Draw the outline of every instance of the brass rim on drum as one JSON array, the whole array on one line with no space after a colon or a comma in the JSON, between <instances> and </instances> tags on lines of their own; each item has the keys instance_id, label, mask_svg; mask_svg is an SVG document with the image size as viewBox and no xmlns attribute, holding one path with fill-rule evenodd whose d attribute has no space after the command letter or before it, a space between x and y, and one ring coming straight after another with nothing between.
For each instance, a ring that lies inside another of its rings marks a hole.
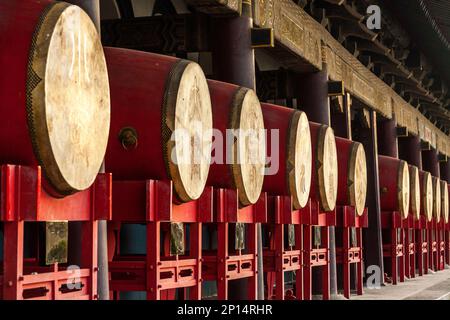
<instances>
[{"instance_id":1,"label":"brass rim on drum","mask_svg":"<svg viewBox=\"0 0 450 320\"><path fill-rule=\"evenodd\" d=\"M443 216L445 224L446 223L448 223L449 219L449 201L448 186L446 182L441 180L440 182L441 186L441 202L442 206L441 211L441 215Z\"/></svg>"},{"instance_id":2,"label":"brass rim on drum","mask_svg":"<svg viewBox=\"0 0 450 320\"><path fill-rule=\"evenodd\" d=\"M201 195L206 185L211 160L212 140L212 109L210 95L206 78L200 66L196 63L185 60L179 60L172 68L166 82L162 112L162 127L163 151L168 175L173 182L176 194L182 202L186 202L198 199Z\"/></svg>"},{"instance_id":3,"label":"brass rim on drum","mask_svg":"<svg viewBox=\"0 0 450 320\"><path fill-rule=\"evenodd\" d=\"M423 205L423 210L425 215L427 219L427 221L431 221L433 217L433 188L432 177L430 173L428 172L424 172L423 177L422 186L422 193L423 197L422 199Z\"/></svg>"},{"instance_id":4,"label":"brass rim on drum","mask_svg":"<svg viewBox=\"0 0 450 320\"><path fill-rule=\"evenodd\" d=\"M420 219L420 185L419 170L417 167L413 166L409 166L410 182L410 191L411 195L410 200L410 210L416 220Z\"/></svg>"},{"instance_id":5,"label":"brass rim on drum","mask_svg":"<svg viewBox=\"0 0 450 320\"><path fill-rule=\"evenodd\" d=\"M440 222L441 216L441 202L440 204L441 198L441 190L440 181L437 177L432 177L433 185L433 215L437 222Z\"/></svg>"},{"instance_id":6,"label":"brass rim on drum","mask_svg":"<svg viewBox=\"0 0 450 320\"><path fill-rule=\"evenodd\" d=\"M348 178L347 185L348 187L349 201L352 206L355 206L356 212L359 216L362 216L364 212L367 192L367 165L365 152L364 148L362 144L357 142L352 142L348 173Z\"/></svg>"},{"instance_id":7,"label":"brass rim on drum","mask_svg":"<svg viewBox=\"0 0 450 320\"><path fill-rule=\"evenodd\" d=\"M332 211L335 209L337 197L338 179L338 165L336 144L333 129L330 127L325 125L321 125L318 135L318 144L316 161L318 188L322 209L326 211Z\"/></svg>"},{"instance_id":8,"label":"brass rim on drum","mask_svg":"<svg viewBox=\"0 0 450 320\"><path fill-rule=\"evenodd\" d=\"M263 116L259 100L253 90L241 87L237 91L233 99L229 128L235 131L239 136L233 140L231 170L233 177L233 183L238 191L238 195L241 205L245 206L256 203L260 196L263 187L265 166L266 148L264 133L264 125ZM254 151L250 155L250 150Z\"/></svg>"},{"instance_id":9,"label":"brass rim on drum","mask_svg":"<svg viewBox=\"0 0 450 320\"><path fill-rule=\"evenodd\" d=\"M106 149L109 134L110 110L109 81L103 49L96 29L89 17L81 8L61 2L57 2L48 6L42 15L36 28L31 45L28 64L26 90L26 108L29 131L35 156L48 182L59 195L63 196L87 189L94 181L101 166Z\"/></svg>"},{"instance_id":10,"label":"brass rim on drum","mask_svg":"<svg viewBox=\"0 0 450 320\"><path fill-rule=\"evenodd\" d=\"M308 119L305 113L300 111L295 111L291 117L287 147L287 163L286 167L288 185L288 189L293 200L293 205L295 209L299 209L305 207L309 198L311 184L312 166L312 146L310 129Z\"/></svg>"},{"instance_id":11,"label":"brass rim on drum","mask_svg":"<svg viewBox=\"0 0 450 320\"><path fill-rule=\"evenodd\" d=\"M398 184L397 188L398 202L399 207L401 216L405 219L407 218L409 213L410 197L410 182L408 165L405 161L401 160L399 165L398 174Z\"/></svg>"}]
</instances>

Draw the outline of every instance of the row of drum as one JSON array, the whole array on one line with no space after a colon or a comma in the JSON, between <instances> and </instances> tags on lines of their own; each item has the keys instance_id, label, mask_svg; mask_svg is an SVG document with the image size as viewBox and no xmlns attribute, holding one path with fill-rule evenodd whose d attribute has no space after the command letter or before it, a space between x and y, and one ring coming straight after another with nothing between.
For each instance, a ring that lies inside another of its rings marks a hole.
<instances>
[{"instance_id":1,"label":"row of drum","mask_svg":"<svg viewBox=\"0 0 450 320\"><path fill-rule=\"evenodd\" d=\"M4 116L0 128L0 162L27 165L41 165L45 178L46 191L55 198L61 198L89 188L102 167L117 180L140 180L151 179L172 180L177 201L188 202L199 198L206 185L237 190L240 206L255 204L262 191L275 195L291 195L295 210L304 207L310 198L319 201L323 211L332 211L337 205L353 205L360 216L364 212L367 189L367 169L363 144L336 137L330 127L308 121L306 114L300 111L260 102L252 89L206 79L199 64L178 58L115 48L103 48L93 23L79 7L62 2L44 1L1 1L0 7L3 17L0 23L0 64L5 72L0 79L0 108ZM421 212L430 219L443 217L448 222L448 185L400 160L379 156L381 210L401 212L405 218L411 211L417 218Z\"/></svg>"}]
</instances>

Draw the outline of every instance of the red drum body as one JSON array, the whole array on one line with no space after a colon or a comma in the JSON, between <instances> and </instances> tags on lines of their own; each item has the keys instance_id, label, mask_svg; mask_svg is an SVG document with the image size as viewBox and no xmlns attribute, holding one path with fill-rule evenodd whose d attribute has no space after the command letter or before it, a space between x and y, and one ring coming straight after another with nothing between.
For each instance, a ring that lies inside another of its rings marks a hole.
<instances>
[{"instance_id":1,"label":"red drum body","mask_svg":"<svg viewBox=\"0 0 450 320\"><path fill-rule=\"evenodd\" d=\"M312 154L311 137L309 123L306 114L300 111L284 107L263 103L262 108L264 119L264 124L267 131L267 152L268 156L271 160L269 168L275 172L268 172L265 177L263 190L274 195L285 195L292 196L294 209L299 209L305 207L308 201L310 192L312 168Z\"/></svg>"},{"instance_id":2,"label":"red drum body","mask_svg":"<svg viewBox=\"0 0 450 320\"><path fill-rule=\"evenodd\" d=\"M403 218L407 218L409 213L410 197L410 186L409 169L407 164L405 161L390 157L384 156L379 156L379 171L380 191L380 203L382 211L398 211Z\"/></svg>"},{"instance_id":3,"label":"red drum body","mask_svg":"<svg viewBox=\"0 0 450 320\"><path fill-rule=\"evenodd\" d=\"M365 153L363 145L361 143L338 137L336 137L336 146L338 151L337 155L338 159L338 171L339 173L338 186L337 205L355 206L356 212L360 217L364 212L367 190L367 166Z\"/></svg>"},{"instance_id":4,"label":"red drum body","mask_svg":"<svg viewBox=\"0 0 450 320\"><path fill-rule=\"evenodd\" d=\"M208 174L211 150L211 137L212 122L211 103L206 79L201 69L196 63L172 57L123 49L105 48L111 87L111 104L112 108L111 127L111 137L108 144L105 164L107 170L113 173L114 180L138 180L147 179L172 180L176 194L182 202L198 199L203 191ZM182 134L178 140L177 132ZM187 145L183 142L187 139Z\"/></svg>"}]
</instances>

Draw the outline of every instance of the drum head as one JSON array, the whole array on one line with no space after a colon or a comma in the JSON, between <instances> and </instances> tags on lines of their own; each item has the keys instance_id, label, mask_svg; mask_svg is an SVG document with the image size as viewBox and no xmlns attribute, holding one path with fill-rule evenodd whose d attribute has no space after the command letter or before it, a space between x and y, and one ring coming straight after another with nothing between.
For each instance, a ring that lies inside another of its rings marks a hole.
<instances>
[{"instance_id":1,"label":"drum head","mask_svg":"<svg viewBox=\"0 0 450 320\"><path fill-rule=\"evenodd\" d=\"M398 198L398 204L401 216L405 219L407 218L409 213L410 197L410 183L409 170L407 162L401 160L399 165L398 172L398 184L397 188Z\"/></svg>"},{"instance_id":2,"label":"drum head","mask_svg":"<svg viewBox=\"0 0 450 320\"><path fill-rule=\"evenodd\" d=\"M337 197L338 185L338 163L335 136L331 127L323 125L319 131L317 155L318 184L320 197L322 208L326 211L331 211L335 209Z\"/></svg>"},{"instance_id":3,"label":"drum head","mask_svg":"<svg viewBox=\"0 0 450 320\"><path fill-rule=\"evenodd\" d=\"M259 100L253 90L244 88L240 88L236 94L233 101L231 119L231 129L236 129L235 133L237 137L233 146L233 160L231 165L234 182L238 191L239 200L242 205L248 205L256 203L260 196L264 180L265 163L266 155L266 147L263 116Z\"/></svg>"},{"instance_id":4,"label":"drum head","mask_svg":"<svg viewBox=\"0 0 450 320\"><path fill-rule=\"evenodd\" d=\"M292 195L294 208L299 209L305 207L308 202L311 184L312 166L312 149L311 136L308 118L304 112L295 111L291 120L287 156L288 180L290 194Z\"/></svg>"},{"instance_id":5,"label":"drum head","mask_svg":"<svg viewBox=\"0 0 450 320\"><path fill-rule=\"evenodd\" d=\"M94 25L87 14L79 7L63 3L56 3L51 5L43 15L34 36L30 52L27 82L27 109L29 129L35 155L47 179L56 192L62 195L66 195L86 189L94 182L103 160L108 140L110 120L110 101L108 75L101 41Z\"/></svg>"},{"instance_id":6,"label":"drum head","mask_svg":"<svg viewBox=\"0 0 450 320\"><path fill-rule=\"evenodd\" d=\"M363 215L365 207L366 198L367 190L367 168L366 157L364 148L362 144L357 142L353 142L352 145L349 167L348 185L351 205L355 206L356 212L359 216Z\"/></svg>"},{"instance_id":7,"label":"drum head","mask_svg":"<svg viewBox=\"0 0 450 320\"><path fill-rule=\"evenodd\" d=\"M184 202L199 199L205 187L210 167L212 144L212 106L206 78L200 66L196 63L184 60L180 60L173 66L166 90L163 109L163 119L167 132L163 130L165 149L165 156L171 178L174 184L175 191L180 199Z\"/></svg>"}]
</instances>

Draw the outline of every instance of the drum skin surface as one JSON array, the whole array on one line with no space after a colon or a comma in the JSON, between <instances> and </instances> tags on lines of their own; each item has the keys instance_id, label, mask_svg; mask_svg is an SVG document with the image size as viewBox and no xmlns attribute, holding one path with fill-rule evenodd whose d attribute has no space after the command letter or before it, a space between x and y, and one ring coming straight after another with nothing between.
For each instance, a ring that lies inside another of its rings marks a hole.
<instances>
[{"instance_id":1,"label":"drum skin surface","mask_svg":"<svg viewBox=\"0 0 450 320\"><path fill-rule=\"evenodd\" d=\"M420 217L421 196L420 187L420 182L419 169L415 166L410 165L409 167L410 183L410 211L413 215L415 220L418 220Z\"/></svg>"},{"instance_id":2,"label":"drum skin surface","mask_svg":"<svg viewBox=\"0 0 450 320\"><path fill-rule=\"evenodd\" d=\"M421 197L421 207L420 214L426 217L427 221L431 221L433 217L433 190L432 177L430 173L425 171L419 170L420 185Z\"/></svg>"},{"instance_id":3,"label":"drum skin surface","mask_svg":"<svg viewBox=\"0 0 450 320\"><path fill-rule=\"evenodd\" d=\"M441 214L444 219L444 223L448 223L449 219L449 201L448 186L446 182L442 180L440 181L441 187L441 203L442 207L441 210Z\"/></svg>"}]
</instances>

